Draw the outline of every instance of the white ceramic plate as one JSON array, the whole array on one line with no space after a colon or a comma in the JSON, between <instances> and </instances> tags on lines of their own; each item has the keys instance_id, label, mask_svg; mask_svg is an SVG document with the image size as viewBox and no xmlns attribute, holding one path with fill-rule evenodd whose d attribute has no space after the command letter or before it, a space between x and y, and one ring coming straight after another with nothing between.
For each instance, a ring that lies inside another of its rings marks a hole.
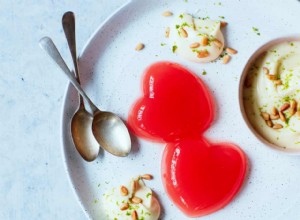
<instances>
[{"instance_id":1,"label":"white ceramic plate","mask_svg":"<svg viewBox=\"0 0 300 220\"><path fill-rule=\"evenodd\" d=\"M238 102L238 88L240 76L245 64L255 50L271 39L300 32L300 4L297 0L275 1L271 0L255 1L224 0L220 1L212 0L176 0L170 1L147 0L133 0L118 11L100 27L89 41L80 58L80 65L82 85L96 105L102 109L112 111L126 119L131 106L140 95L141 79L143 72L148 65L158 61L166 60L181 63L203 79L211 90L217 105L217 116L213 125L205 135L213 141L228 141L237 144L247 153L250 164L250 172L241 191L230 204L223 209L200 219L244 219L297 219L300 215L300 159L272 151L256 139L242 119ZM101 202L101 197L103 193L113 187L127 182L130 178L143 173L152 173L156 179L147 183L156 193L162 205L162 214L161 219L188 219L171 202L164 191L160 176L160 162L164 146L139 139L134 139L133 150L128 158L118 158L102 152L95 162L89 163L82 160L73 145L70 133L70 120L78 105L78 97L73 87L69 86L66 93L62 117L62 132L63 146L67 170L78 198L87 216L93 219L103 219L104 215ZM229 25L223 32L227 40L227 45L240 51L227 65L223 65L219 62L207 64L196 64L184 60L172 53L170 47L160 45L167 42L164 36L164 31L173 19L160 16L164 10L170 10L176 14L186 12L203 17L208 16L212 19L220 19L219 16L224 16ZM145 43L146 47L143 51L137 52L133 49L139 41ZM253 31L253 27L259 28L260 36ZM204 76L200 75L204 69L208 74Z\"/></svg>"}]
</instances>

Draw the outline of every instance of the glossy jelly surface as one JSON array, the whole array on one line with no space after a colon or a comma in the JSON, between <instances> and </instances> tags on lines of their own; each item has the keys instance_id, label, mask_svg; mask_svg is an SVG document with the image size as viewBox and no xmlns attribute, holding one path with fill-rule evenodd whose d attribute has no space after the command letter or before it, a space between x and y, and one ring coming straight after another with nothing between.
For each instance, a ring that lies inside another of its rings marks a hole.
<instances>
[{"instance_id":1,"label":"glossy jelly surface","mask_svg":"<svg viewBox=\"0 0 300 220\"><path fill-rule=\"evenodd\" d=\"M129 124L134 133L141 137L162 142L170 142L185 138L195 138L200 137L201 133L209 127L212 122L214 114L212 98L208 90L202 81L198 77L191 73L186 69L177 64L166 62L160 62L152 65L146 70L143 81L143 97L138 100L131 111L129 118Z\"/></svg>"},{"instance_id":2,"label":"glossy jelly surface","mask_svg":"<svg viewBox=\"0 0 300 220\"><path fill-rule=\"evenodd\" d=\"M163 184L168 195L175 205L184 212L187 216L194 217L206 215L219 210L231 201L240 189L245 178L247 167L247 160L246 156L240 148L230 143L209 143L203 135L205 131L211 124L214 118L214 103L209 91L200 78L178 64L167 62L160 62L152 65L146 70L143 80L143 96L135 102L129 116L128 123L132 131L138 136L155 141L166 142L162 160L162 178Z\"/></svg>"}]
</instances>

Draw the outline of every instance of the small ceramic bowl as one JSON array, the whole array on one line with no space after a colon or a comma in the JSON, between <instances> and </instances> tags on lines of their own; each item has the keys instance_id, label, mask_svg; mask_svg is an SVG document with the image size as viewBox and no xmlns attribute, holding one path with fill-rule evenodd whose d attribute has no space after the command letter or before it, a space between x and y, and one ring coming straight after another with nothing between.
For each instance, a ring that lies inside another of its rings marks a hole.
<instances>
[{"instance_id":1,"label":"small ceramic bowl","mask_svg":"<svg viewBox=\"0 0 300 220\"><path fill-rule=\"evenodd\" d=\"M265 145L278 152L281 152L296 155L300 155L300 147L297 149L285 148L275 144L271 143L262 136L253 126L247 116L245 109L243 97L243 91L246 78L248 73L251 66L259 57L261 55L266 51L271 48L271 47L284 42L299 41L300 41L300 35L293 35L295 36L290 36L282 37L272 40L266 43L256 50L252 56L250 57L245 66L242 72L242 74L240 78L239 89L239 104L241 113L244 120L247 126L260 142L261 142Z\"/></svg>"}]
</instances>

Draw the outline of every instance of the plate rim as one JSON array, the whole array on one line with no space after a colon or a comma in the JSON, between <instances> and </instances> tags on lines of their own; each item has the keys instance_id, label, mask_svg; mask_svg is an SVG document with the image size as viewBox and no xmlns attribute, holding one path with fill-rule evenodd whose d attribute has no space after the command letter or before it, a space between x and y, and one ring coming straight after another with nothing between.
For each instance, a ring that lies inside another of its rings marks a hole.
<instances>
[{"instance_id":1,"label":"plate rim","mask_svg":"<svg viewBox=\"0 0 300 220\"><path fill-rule=\"evenodd\" d=\"M70 173L70 167L69 169L65 142L65 138L68 134L68 132L64 129L65 125L66 117L65 113L67 106L67 96L72 86L70 82L66 85L62 101L63 104L61 108L60 115L60 132L61 138L60 136L61 151L64 167L64 171L66 172L69 186L71 187L71 190L84 215L88 219L92 219L91 215L89 214L85 208L83 203L74 187L74 181ZM107 17L102 21L92 33L88 39L85 43L78 55L78 59L82 56L90 44L96 36L107 23L115 16L119 13L126 9L134 0L128 0L116 9Z\"/></svg>"}]
</instances>

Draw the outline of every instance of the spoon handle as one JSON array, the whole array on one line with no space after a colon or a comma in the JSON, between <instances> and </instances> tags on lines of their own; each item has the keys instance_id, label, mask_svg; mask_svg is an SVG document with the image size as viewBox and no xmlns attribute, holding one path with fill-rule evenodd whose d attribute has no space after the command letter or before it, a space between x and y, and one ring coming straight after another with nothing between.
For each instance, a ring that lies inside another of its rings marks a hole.
<instances>
[{"instance_id":1,"label":"spoon handle","mask_svg":"<svg viewBox=\"0 0 300 220\"><path fill-rule=\"evenodd\" d=\"M62 24L64 31L68 44L71 54L75 71L75 77L76 77L79 84L80 84L80 77L77 59L76 44L76 33L75 16L73 12L69 11L64 14L62 20ZM84 108L84 104L82 96L79 96L80 102L80 107Z\"/></svg>"},{"instance_id":2,"label":"spoon handle","mask_svg":"<svg viewBox=\"0 0 300 220\"><path fill-rule=\"evenodd\" d=\"M94 114L96 111L100 111L98 109L92 102L86 94L82 89L80 85L72 73L69 69L58 50L51 39L52 38L47 37L43 37L39 42L40 45L42 49L44 49L53 60L61 69L69 79L74 86L77 90L88 103L89 104L91 109L93 112Z\"/></svg>"}]
</instances>

